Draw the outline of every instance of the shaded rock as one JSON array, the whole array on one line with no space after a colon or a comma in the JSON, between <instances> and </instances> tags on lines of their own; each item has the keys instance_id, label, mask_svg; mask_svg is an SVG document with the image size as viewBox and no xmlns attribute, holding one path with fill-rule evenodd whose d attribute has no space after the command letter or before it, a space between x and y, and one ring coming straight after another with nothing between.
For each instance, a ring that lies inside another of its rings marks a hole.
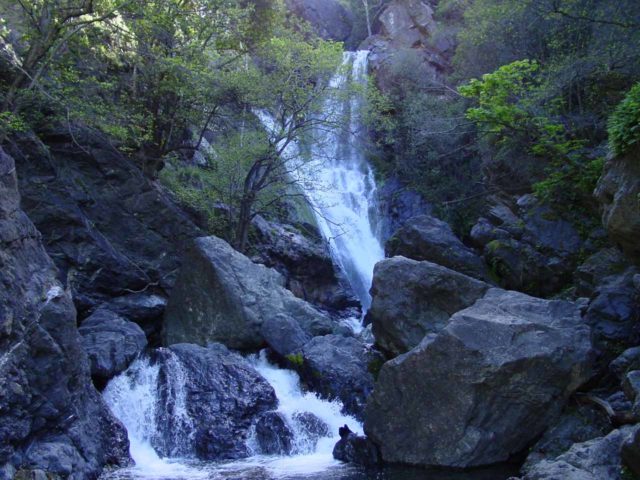
<instances>
[{"instance_id":1,"label":"shaded rock","mask_svg":"<svg viewBox=\"0 0 640 480\"><path fill-rule=\"evenodd\" d=\"M333 261L327 244L317 231L306 235L294 227L267 221L258 215L253 223L257 236L254 247L255 253L251 260L275 269L284 276L287 288L293 292L295 296L327 309L336 310L359 306L359 302L349 284Z\"/></svg>"},{"instance_id":2,"label":"shaded rock","mask_svg":"<svg viewBox=\"0 0 640 480\"><path fill-rule=\"evenodd\" d=\"M76 325L76 312L70 296L56 279L58 272L43 247L39 233L20 207L14 160L0 148L0 353L0 471L7 472L18 470L44 470L47 474L78 478L96 477L105 465L126 465L129 461L127 436L123 427L111 414L92 384L88 359L82 348Z\"/></svg>"},{"instance_id":3,"label":"shaded rock","mask_svg":"<svg viewBox=\"0 0 640 480\"><path fill-rule=\"evenodd\" d=\"M539 249L554 252L557 256L574 255L578 253L583 243L579 234L573 225L568 221L560 217L548 207L539 205L533 196L529 196L537 203L522 203L522 197L519 201L519 205L523 207L524 230L522 240L532 245L537 245Z\"/></svg>"},{"instance_id":4,"label":"shaded rock","mask_svg":"<svg viewBox=\"0 0 640 480\"><path fill-rule=\"evenodd\" d=\"M497 463L524 449L554 421L571 393L590 376L590 350L589 329L582 322L578 311L572 303L537 299L520 293L492 289L472 306L453 315L446 327L437 334L428 335L418 347L384 364L365 413L365 433L379 446L384 461L426 466L469 467Z\"/></svg>"},{"instance_id":5,"label":"shaded rock","mask_svg":"<svg viewBox=\"0 0 640 480\"><path fill-rule=\"evenodd\" d=\"M383 350L393 355L401 354L417 346L428 333L436 333L443 328L454 313L471 305L485 294L490 285L449 269L429 262L420 262L402 257L396 257L379 262L375 268L372 289L372 305L366 316L367 322L371 322L376 344Z\"/></svg>"},{"instance_id":6,"label":"shaded rock","mask_svg":"<svg viewBox=\"0 0 640 480\"><path fill-rule=\"evenodd\" d=\"M23 197L23 207L42 234L47 251L59 270L58 278L69 286L82 319L103 303L136 291L165 295L172 288L180 262L181 254L190 239L203 235L188 216L178 208L163 189L144 175L135 165L116 151L107 139L84 131L74 131L75 139L85 147L80 150L65 127L45 139L46 147L32 139L11 147L15 157L19 158L20 186Z\"/></svg>"},{"instance_id":7,"label":"shaded rock","mask_svg":"<svg viewBox=\"0 0 640 480\"><path fill-rule=\"evenodd\" d=\"M425 201L420 194L408 188L399 181L397 177L392 176L384 180L383 184L378 186L377 197L378 195L378 208L381 213L379 221L379 229L381 233L381 239L383 244L394 235L396 231L406 223L410 219L419 215L432 214L432 206Z\"/></svg>"},{"instance_id":8,"label":"shaded rock","mask_svg":"<svg viewBox=\"0 0 640 480\"><path fill-rule=\"evenodd\" d=\"M426 215L422 215L411 219L401 228L395 234L385 245L385 252L388 257L399 255L419 261L429 261L482 280L487 280L487 271L484 262L472 250L468 248L456 237L448 224L434 217Z\"/></svg>"},{"instance_id":9,"label":"shaded rock","mask_svg":"<svg viewBox=\"0 0 640 480\"><path fill-rule=\"evenodd\" d=\"M332 454L335 459L345 462L369 467L379 465L382 463L377 447L367 438L356 434L350 431L346 425L340 428L340 439L334 447Z\"/></svg>"},{"instance_id":10,"label":"shaded rock","mask_svg":"<svg viewBox=\"0 0 640 480\"><path fill-rule=\"evenodd\" d=\"M565 412L544 434L540 440L531 448L522 470L526 473L536 464L543 460L553 459L567 451L575 444L602 437L608 433L611 428L609 419L601 411L589 406L583 405Z\"/></svg>"},{"instance_id":11,"label":"shaded rock","mask_svg":"<svg viewBox=\"0 0 640 480\"><path fill-rule=\"evenodd\" d=\"M312 413L307 412L293 414L293 419L304 432L311 442L316 443L320 438L329 436L330 434L329 426L321 419Z\"/></svg>"},{"instance_id":12,"label":"shaded rock","mask_svg":"<svg viewBox=\"0 0 640 480\"><path fill-rule=\"evenodd\" d=\"M473 241L474 245L480 248L484 248L489 243L495 240L505 240L510 238L511 234L505 230L497 227L485 218L481 217L473 227L470 233L471 240Z\"/></svg>"},{"instance_id":13,"label":"shaded rock","mask_svg":"<svg viewBox=\"0 0 640 480\"><path fill-rule=\"evenodd\" d=\"M610 362L615 355L623 349L638 345L640 341L640 295L634 284L633 280L635 271L632 269L620 275L607 277L597 289L585 315L585 321L593 328L594 342L602 358L601 362L606 363Z\"/></svg>"},{"instance_id":14,"label":"shaded rock","mask_svg":"<svg viewBox=\"0 0 640 480\"><path fill-rule=\"evenodd\" d=\"M256 424L256 439L263 454L276 455L287 455L291 453L293 448L294 435L283 416L276 412L267 412L261 415Z\"/></svg>"},{"instance_id":15,"label":"shaded rock","mask_svg":"<svg viewBox=\"0 0 640 480\"><path fill-rule=\"evenodd\" d=\"M545 460L537 464L524 476L522 480L622 480L622 470L621 453L622 445L637 431L637 427L626 427L612 432L606 436L576 444L565 453L552 460Z\"/></svg>"},{"instance_id":16,"label":"shaded rock","mask_svg":"<svg viewBox=\"0 0 640 480\"><path fill-rule=\"evenodd\" d=\"M82 345L89 358L91 366L91 374L94 379L104 382L125 370L147 345L146 335L137 324L130 322L116 314L107 310L101 309L83 321L79 329Z\"/></svg>"},{"instance_id":17,"label":"shaded rock","mask_svg":"<svg viewBox=\"0 0 640 480\"><path fill-rule=\"evenodd\" d=\"M314 338L303 347L302 352L301 364L296 366L303 380L312 390L329 399L338 399L343 403L344 411L357 417L361 418L366 402L373 389L374 379L370 369L370 364L376 361L381 362L380 356L354 337L345 337L337 335L327 335Z\"/></svg>"},{"instance_id":18,"label":"shaded rock","mask_svg":"<svg viewBox=\"0 0 640 480\"><path fill-rule=\"evenodd\" d=\"M319 36L327 40L346 41L351 34L353 26L353 16L338 0L286 0L287 7L295 14L308 22Z\"/></svg>"},{"instance_id":19,"label":"shaded rock","mask_svg":"<svg viewBox=\"0 0 640 480\"><path fill-rule=\"evenodd\" d=\"M265 412L272 410L277 406L277 399L272 387L245 359L219 344L211 344L207 348L189 344L178 344L166 349L159 349L156 355L161 366L160 377L160 401L163 408L157 423L162 426L163 434L154 446L161 455L170 456L190 455L194 450L199 459L209 460L243 458L249 455L246 443L255 419ZM181 403L190 421L186 422L175 410Z\"/></svg>"},{"instance_id":20,"label":"shaded rock","mask_svg":"<svg viewBox=\"0 0 640 480\"><path fill-rule=\"evenodd\" d=\"M622 459L625 465L628 466L635 475L640 476L640 428L637 428L634 434L629 436L622 446L621 453Z\"/></svg>"},{"instance_id":21,"label":"shaded rock","mask_svg":"<svg viewBox=\"0 0 640 480\"><path fill-rule=\"evenodd\" d=\"M624 351L623 353L610 363L609 367L612 372L617 376L619 380L623 379L627 372L634 370L640 370L640 347L634 347Z\"/></svg>"},{"instance_id":22,"label":"shaded rock","mask_svg":"<svg viewBox=\"0 0 640 480\"><path fill-rule=\"evenodd\" d=\"M636 265L640 265L640 243L638 239L640 235L640 204L637 199L640 194L640 153L636 149L626 157L618 158L609 158L605 164L605 170L597 185L595 195L602 206L603 211L602 220L611 240L621 247L623 251Z\"/></svg>"},{"instance_id":23,"label":"shaded rock","mask_svg":"<svg viewBox=\"0 0 640 480\"><path fill-rule=\"evenodd\" d=\"M627 373L623 379L622 386L625 394L632 403L632 407L631 411L635 418L640 419L640 370L634 370Z\"/></svg>"},{"instance_id":24,"label":"shaded rock","mask_svg":"<svg viewBox=\"0 0 640 480\"><path fill-rule=\"evenodd\" d=\"M333 327L330 319L285 289L283 277L275 271L254 263L222 240L215 237L198 238L187 251L182 268L165 313L164 335L165 343L169 345L182 342L202 344L221 342L230 348L248 351L258 350L268 341L270 347L281 355L288 355L304 341L314 336L330 333ZM268 331L262 328L265 324L270 326Z\"/></svg>"},{"instance_id":25,"label":"shaded rock","mask_svg":"<svg viewBox=\"0 0 640 480\"><path fill-rule=\"evenodd\" d=\"M100 305L97 309L105 309L113 312L127 319L140 325L152 346L156 347L161 345L161 332L163 315L167 304L167 298L163 295L140 293L135 293L113 298L113 299Z\"/></svg>"},{"instance_id":26,"label":"shaded rock","mask_svg":"<svg viewBox=\"0 0 640 480\"><path fill-rule=\"evenodd\" d=\"M605 278L610 276L622 274L628 267L628 261L618 248L613 247L600 250L591 256L582 264L577 268L574 276L576 281L577 291L577 295L589 297L595 293L598 285L602 284Z\"/></svg>"}]
</instances>

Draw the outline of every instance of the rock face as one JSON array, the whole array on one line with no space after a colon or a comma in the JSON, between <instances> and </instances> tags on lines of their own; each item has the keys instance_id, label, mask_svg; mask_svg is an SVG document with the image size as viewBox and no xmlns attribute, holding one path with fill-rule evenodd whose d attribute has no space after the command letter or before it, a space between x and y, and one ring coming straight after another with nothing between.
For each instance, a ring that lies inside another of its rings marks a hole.
<instances>
[{"instance_id":1,"label":"rock face","mask_svg":"<svg viewBox=\"0 0 640 480\"><path fill-rule=\"evenodd\" d=\"M427 334L439 332L446 324L451 316L458 311L468 307L484 295L490 286L483 282L430 262L420 262L402 257L396 257L379 262L375 267L372 289L372 304L366 319L371 322L376 344L383 350L394 356L408 351L418 345Z\"/></svg>"},{"instance_id":2,"label":"rock face","mask_svg":"<svg viewBox=\"0 0 640 480\"><path fill-rule=\"evenodd\" d=\"M352 14L341 5L339 1L335 0L286 0L287 7L295 14L308 22L319 36L327 40L346 41L351 34L353 23L353 19Z\"/></svg>"},{"instance_id":3,"label":"rock face","mask_svg":"<svg viewBox=\"0 0 640 480\"><path fill-rule=\"evenodd\" d=\"M107 310L101 309L83 321L79 330L83 347L89 358L92 377L100 382L105 382L125 370L147 345L147 340L143 331L137 324L130 322L116 314Z\"/></svg>"},{"instance_id":4,"label":"rock face","mask_svg":"<svg viewBox=\"0 0 640 480\"><path fill-rule=\"evenodd\" d=\"M117 153L106 139L89 136L82 132L75 132L76 140L85 147L79 150L66 130L47 139L47 148L33 141L11 147L16 158L21 158L18 167L24 208L42 234L49 254L59 269L59 278L69 284L81 318L86 317L100 305L117 297L129 296L133 290L165 296L172 286L180 263L180 256L190 239L203 235L192 221L177 207L157 184L147 179L137 167ZM160 317L155 317L157 330L161 327Z\"/></svg>"},{"instance_id":5,"label":"rock face","mask_svg":"<svg viewBox=\"0 0 640 480\"><path fill-rule=\"evenodd\" d=\"M637 427L626 427L609 433L606 437L602 437L574 445L565 453L552 460L545 460L537 464L521 480L623 480L622 474L621 449L623 444L637 431Z\"/></svg>"},{"instance_id":6,"label":"rock face","mask_svg":"<svg viewBox=\"0 0 640 480\"><path fill-rule=\"evenodd\" d=\"M263 413L276 407L277 399L271 386L239 355L231 352L223 345L213 344L206 348L189 344L179 344L159 351L157 361L161 361L160 388L160 404L165 406L157 425L163 425L163 438L155 446L161 455L179 456L195 452L199 459L209 460L243 458L249 455L246 444L252 423ZM176 406L181 404L191 422L185 422L184 417L176 413Z\"/></svg>"},{"instance_id":7,"label":"rock face","mask_svg":"<svg viewBox=\"0 0 640 480\"><path fill-rule=\"evenodd\" d=\"M297 297L326 309L337 311L359 306L359 302L349 284L333 261L327 244L318 233L305 236L297 228L268 221L259 216L252 222L258 237L255 246L256 253L251 257L254 261L275 269L285 277L287 287Z\"/></svg>"},{"instance_id":8,"label":"rock face","mask_svg":"<svg viewBox=\"0 0 640 480\"><path fill-rule=\"evenodd\" d=\"M385 252L388 257L399 255L416 260L426 260L479 279L486 280L488 275L485 264L472 250L467 247L456 237L448 224L434 217L426 215L422 215L411 219L401 228L395 234L385 245Z\"/></svg>"},{"instance_id":9,"label":"rock face","mask_svg":"<svg viewBox=\"0 0 640 480\"><path fill-rule=\"evenodd\" d=\"M640 428L638 428L632 436L631 434L624 443L621 452L623 461L631 470L636 475L640 475Z\"/></svg>"},{"instance_id":10,"label":"rock face","mask_svg":"<svg viewBox=\"0 0 640 480\"><path fill-rule=\"evenodd\" d=\"M626 255L636 264L640 266L640 243L638 239L640 235L640 203L638 199L640 194L640 151L636 148L634 152L623 158L609 158L605 165L605 171L598 184L595 194L603 209L603 223L613 241L620 246Z\"/></svg>"},{"instance_id":11,"label":"rock face","mask_svg":"<svg viewBox=\"0 0 640 480\"><path fill-rule=\"evenodd\" d=\"M43 248L39 233L20 207L14 160L0 148L0 353L0 471L9 472L13 469L40 470L66 478L79 479L97 476L105 464L121 465L128 462L128 443L125 429L110 413L91 383L88 359L82 348L76 325L76 312L70 297L56 278L57 271Z\"/></svg>"},{"instance_id":12,"label":"rock face","mask_svg":"<svg viewBox=\"0 0 640 480\"><path fill-rule=\"evenodd\" d=\"M405 224L410 219L417 216L425 214L429 215L432 211L432 207L416 192L403 185L396 176L390 176L378 189L378 208L381 213L380 224L381 238L383 243L393 236L397 230Z\"/></svg>"},{"instance_id":13,"label":"rock face","mask_svg":"<svg viewBox=\"0 0 640 480\"><path fill-rule=\"evenodd\" d=\"M294 434L288 426L284 417L280 414L276 412L267 412L258 419L255 427L256 433L256 439L263 454L274 455L288 455L292 452L294 439Z\"/></svg>"},{"instance_id":14,"label":"rock face","mask_svg":"<svg viewBox=\"0 0 640 480\"><path fill-rule=\"evenodd\" d=\"M165 315L164 338L167 345L178 343L195 343L204 345L213 342L220 342L233 349L255 351L267 344L281 355L287 355L300 348L314 336L330 333L333 326L328 317L322 314L284 288L284 278L274 270L255 264L222 240L215 237L198 238L186 253L183 266L169 301Z\"/></svg>"},{"instance_id":15,"label":"rock face","mask_svg":"<svg viewBox=\"0 0 640 480\"><path fill-rule=\"evenodd\" d=\"M520 451L545 430L559 413L568 397L590 374L590 349L589 330L582 322L578 311L572 303L537 299L520 293L491 289L483 298L470 307L455 314L441 333L427 336L418 347L386 363L381 369L373 395L369 399L365 415L365 432L379 446L384 461L428 466L469 467L497 463Z\"/></svg>"},{"instance_id":16,"label":"rock face","mask_svg":"<svg viewBox=\"0 0 640 480\"><path fill-rule=\"evenodd\" d=\"M296 366L303 380L312 390L329 399L338 399L343 403L345 412L361 418L366 403L373 390L374 380L370 366L376 362L382 363L380 356L370 349L358 339L336 335L328 335L314 338L302 348L301 364Z\"/></svg>"},{"instance_id":17,"label":"rock face","mask_svg":"<svg viewBox=\"0 0 640 480\"><path fill-rule=\"evenodd\" d=\"M342 432L345 427L341 427L341 438L334 447L332 454L335 459L345 462L369 467L378 465L382 463L376 446L368 439L349 431Z\"/></svg>"}]
</instances>

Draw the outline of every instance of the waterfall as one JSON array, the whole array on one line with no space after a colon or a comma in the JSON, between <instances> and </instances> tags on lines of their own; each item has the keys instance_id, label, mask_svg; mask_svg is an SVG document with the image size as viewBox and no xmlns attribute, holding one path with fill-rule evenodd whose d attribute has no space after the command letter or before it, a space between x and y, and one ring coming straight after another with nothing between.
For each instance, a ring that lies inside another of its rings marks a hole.
<instances>
[{"instance_id":1,"label":"waterfall","mask_svg":"<svg viewBox=\"0 0 640 480\"><path fill-rule=\"evenodd\" d=\"M364 310L368 309L371 303L369 292L372 281L374 265L384 257L384 252L374 228L377 223L376 200L376 186L374 176L355 133L362 129L359 113L364 101L361 95L351 94L343 99L327 98L324 109L345 120L348 130L330 130L320 127L313 132L313 140L310 150L312 159L303 167L312 181L304 182L306 195L312 205L323 236L329 241L334 260L345 273ZM344 52L343 67L331 81L332 87L339 89L351 84L366 85L368 51Z\"/></svg>"}]
</instances>

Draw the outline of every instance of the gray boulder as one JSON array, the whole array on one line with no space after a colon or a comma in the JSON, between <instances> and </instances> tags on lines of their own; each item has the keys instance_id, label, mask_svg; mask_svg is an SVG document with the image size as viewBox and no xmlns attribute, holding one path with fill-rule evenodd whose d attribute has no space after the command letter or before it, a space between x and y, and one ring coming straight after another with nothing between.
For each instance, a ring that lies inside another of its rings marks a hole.
<instances>
[{"instance_id":1,"label":"gray boulder","mask_svg":"<svg viewBox=\"0 0 640 480\"><path fill-rule=\"evenodd\" d=\"M365 319L371 323L376 345L393 356L406 352L418 345L427 334L439 332L446 324L451 316L458 311L468 307L485 294L490 285L444 267L426 261L420 262L402 257L397 257L379 262L375 267L372 289L372 304Z\"/></svg>"},{"instance_id":2,"label":"gray boulder","mask_svg":"<svg viewBox=\"0 0 640 480\"><path fill-rule=\"evenodd\" d=\"M326 398L341 400L345 412L361 419L366 402L373 390L374 382L371 365L382 362L381 356L356 338L337 335L328 335L314 338L303 347L301 355L300 363L295 366L299 372L303 381L314 391Z\"/></svg>"},{"instance_id":3,"label":"gray boulder","mask_svg":"<svg viewBox=\"0 0 640 480\"><path fill-rule=\"evenodd\" d=\"M448 224L434 217L427 215L422 215L411 219L401 228L395 234L385 245L385 252L388 257L399 255L419 261L426 260L479 279L486 280L488 275L486 267L482 259L466 246L456 237Z\"/></svg>"},{"instance_id":4,"label":"gray boulder","mask_svg":"<svg viewBox=\"0 0 640 480\"><path fill-rule=\"evenodd\" d=\"M162 436L155 440L154 446L162 456L192 455L194 450L198 458L205 460L244 458L250 454L246 444L253 423L263 413L274 409L277 405L277 399L272 387L244 358L219 344L212 344L206 348L189 344L178 344L166 349L158 349L156 359L161 365L159 390L161 410L157 424L162 426ZM174 412L176 405L181 402L188 420Z\"/></svg>"},{"instance_id":5,"label":"gray boulder","mask_svg":"<svg viewBox=\"0 0 640 480\"><path fill-rule=\"evenodd\" d=\"M246 351L255 351L267 344L280 355L287 355L298 349L312 337L331 333L333 325L329 318L284 288L284 278L276 271L254 263L222 240L215 237L198 238L187 251L165 314L164 339L167 345L178 343L194 343L204 345L213 342L220 342L231 348Z\"/></svg>"},{"instance_id":6,"label":"gray boulder","mask_svg":"<svg viewBox=\"0 0 640 480\"><path fill-rule=\"evenodd\" d=\"M325 39L339 41L346 41L351 34L353 26L353 16L338 0L286 0L287 7L295 14L308 22L319 36Z\"/></svg>"},{"instance_id":7,"label":"gray boulder","mask_svg":"<svg viewBox=\"0 0 640 480\"><path fill-rule=\"evenodd\" d=\"M340 439L335 445L332 454L335 459L348 463L352 463L366 467L371 467L381 465L381 458L376 446L368 438L361 436L349 431L346 425L340 429Z\"/></svg>"},{"instance_id":8,"label":"gray boulder","mask_svg":"<svg viewBox=\"0 0 640 480\"><path fill-rule=\"evenodd\" d=\"M287 424L286 420L279 412L267 412L260 416L255 426L255 431L256 439L262 453L270 455L288 455L292 452L294 440L294 435Z\"/></svg>"},{"instance_id":9,"label":"gray boulder","mask_svg":"<svg viewBox=\"0 0 640 480\"><path fill-rule=\"evenodd\" d=\"M522 480L623 480L621 454L622 445L637 432L638 427L626 427L614 431L603 437L576 444L565 453L552 460L544 460L537 464L524 476Z\"/></svg>"},{"instance_id":10,"label":"gray boulder","mask_svg":"<svg viewBox=\"0 0 640 480\"><path fill-rule=\"evenodd\" d=\"M595 194L603 208L603 223L610 237L636 265L640 265L640 243L638 239L640 235L640 206L638 202L638 195L640 195L640 154L637 148L626 157L618 158L609 158L605 165L605 171L599 181Z\"/></svg>"},{"instance_id":11,"label":"gray boulder","mask_svg":"<svg viewBox=\"0 0 640 480\"><path fill-rule=\"evenodd\" d=\"M610 371L617 376L619 380L623 379L627 372L634 370L640 370L640 347L634 347L626 350L613 361L609 365Z\"/></svg>"},{"instance_id":12,"label":"gray boulder","mask_svg":"<svg viewBox=\"0 0 640 480\"><path fill-rule=\"evenodd\" d=\"M624 464L629 467L636 476L640 476L640 428L637 428L634 434L629 436L622 446L621 454Z\"/></svg>"},{"instance_id":13,"label":"gray boulder","mask_svg":"<svg viewBox=\"0 0 640 480\"><path fill-rule=\"evenodd\" d=\"M490 289L483 298L470 307L455 314L439 334L428 335L418 347L384 364L365 413L365 433L379 446L384 461L426 466L469 467L497 463L524 449L550 425L559 414L569 396L590 376L591 352L589 328L582 323L579 312L571 302L540 300L517 292Z\"/></svg>"},{"instance_id":14,"label":"gray boulder","mask_svg":"<svg viewBox=\"0 0 640 480\"><path fill-rule=\"evenodd\" d=\"M577 295L581 296L590 297L596 292L598 286L604 282L605 278L622 273L628 268L628 261L624 255L618 248L613 247L600 250L591 256L577 268L574 275L577 289Z\"/></svg>"},{"instance_id":15,"label":"gray boulder","mask_svg":"<svg viewBox=\"0 0 640 480\"><path fill-rule=\"evenodd\" d=\"M129 461L127 436L123 427L111 414L91 382L89 362L82 348L76 325L76 311L69 294L56 279L58 273L42 244L40 234L21 208L13 158L0 149L0 353L0 476L18 470L40 470L52 477L57 476L74 480L97 477L105 465L126 465Z\"/></svg>"},{"instance_id":16,"label":"gray boulder","mask_svg":"<svg viewBox=\"0 0 640 480\"><path fill-rule=\"evenodd\" d=\"M147 345L147 340L143 331L136 323L130 322L116 314L107 310L101 309L83 321L79 329L82 345L89 358L92 377L102 382L106 381L125 370Z\"/></svg>"}]
</instances>

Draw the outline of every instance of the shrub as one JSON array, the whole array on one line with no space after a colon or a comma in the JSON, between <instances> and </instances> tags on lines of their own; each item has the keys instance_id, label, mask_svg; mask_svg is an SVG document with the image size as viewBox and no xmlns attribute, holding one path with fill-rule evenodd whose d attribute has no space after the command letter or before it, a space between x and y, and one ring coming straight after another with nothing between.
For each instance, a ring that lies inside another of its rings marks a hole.
<instances>
[{"instance_id":1,"label":"shrub","mask_svg":"<svg viewBox=\"0 0 640 480\"><path fill-rule=\"evenodd\" d=\"M640 82L633 86L624 99L618 106L610 117L608 127L609 141L610 147L615 155L622 155L629 151L632 147L640 144Z\"/></svg>"}]
</instances>

